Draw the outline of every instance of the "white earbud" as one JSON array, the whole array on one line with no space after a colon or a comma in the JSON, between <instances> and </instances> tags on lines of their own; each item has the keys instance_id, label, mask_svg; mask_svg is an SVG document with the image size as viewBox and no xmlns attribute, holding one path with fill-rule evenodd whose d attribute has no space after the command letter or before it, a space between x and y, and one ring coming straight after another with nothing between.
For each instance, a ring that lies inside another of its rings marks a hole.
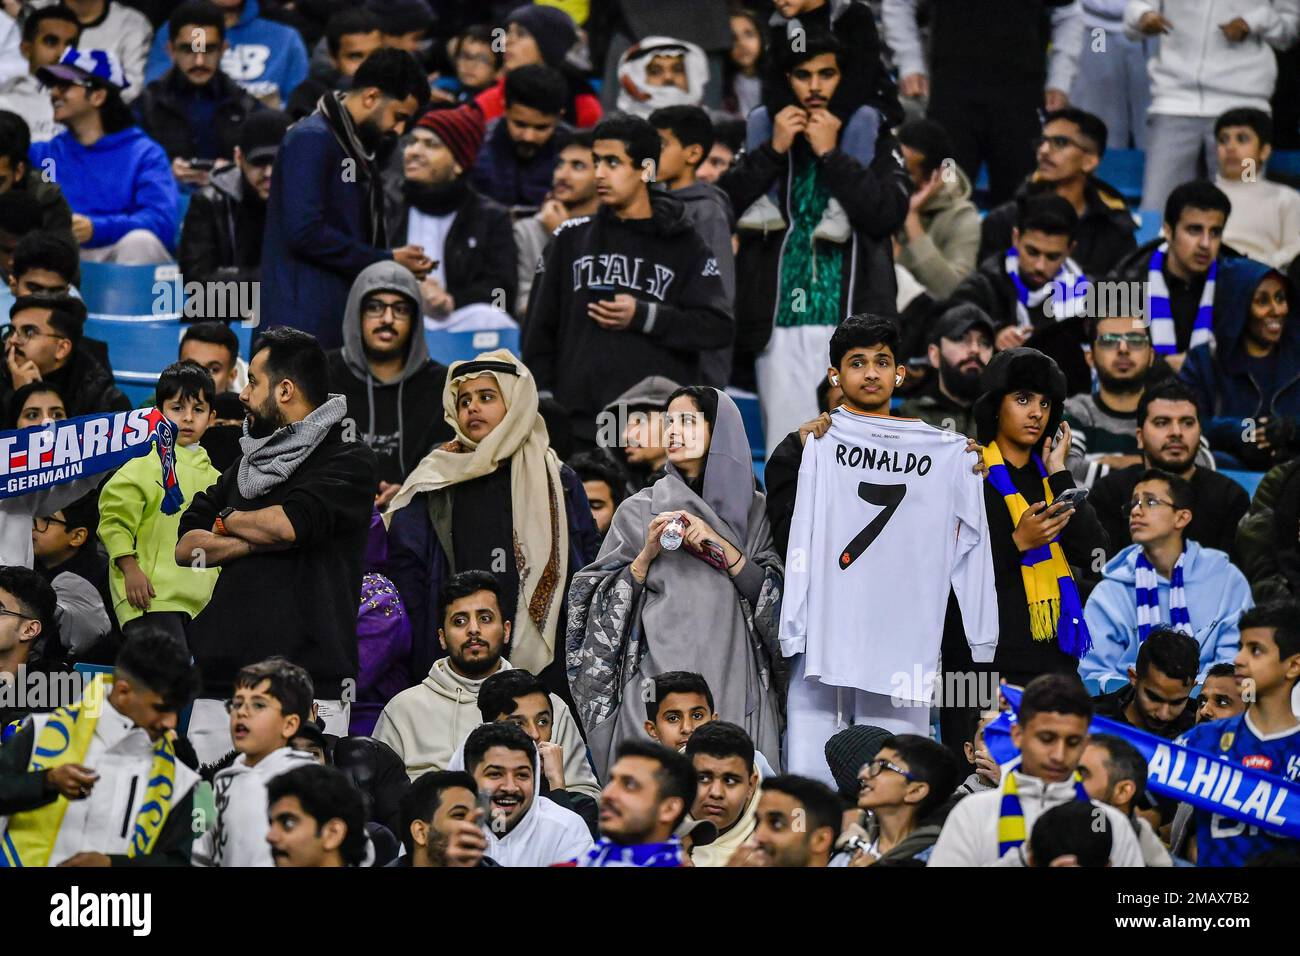
<instances>
[{"instance_id":1,"label":"white earbud","mask_svg":"<svg viewBox=\"0 0 1300 956\"><path fill-rule=\"evenodd\" d=\"M830 378L831 385L838 387L839 385L839 379L838 375L832 375Z\"/></svg>"}]
</instances>

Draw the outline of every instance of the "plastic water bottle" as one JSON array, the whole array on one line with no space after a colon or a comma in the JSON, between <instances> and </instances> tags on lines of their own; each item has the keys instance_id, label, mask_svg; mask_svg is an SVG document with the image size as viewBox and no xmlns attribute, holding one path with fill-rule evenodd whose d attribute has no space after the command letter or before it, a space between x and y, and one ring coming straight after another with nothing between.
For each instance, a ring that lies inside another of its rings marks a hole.
<instances>
[{"instance_id":1,"label":"plastic water bottle","mask_svg":"<svg viewBox=\"0 0 1300 956\"><path fill-rule=\"evenodd\" d=\"M681 547L685 528L685 523L679 514L666 525L661 533L660 542L661 549L665 551L675 551Z\"/></svg>"}]
</instances>

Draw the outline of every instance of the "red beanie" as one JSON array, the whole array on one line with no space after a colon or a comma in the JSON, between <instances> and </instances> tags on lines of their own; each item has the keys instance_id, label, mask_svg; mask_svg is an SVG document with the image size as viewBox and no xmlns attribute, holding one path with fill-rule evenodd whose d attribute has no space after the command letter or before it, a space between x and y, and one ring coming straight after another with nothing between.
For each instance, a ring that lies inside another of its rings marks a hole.
<instances>
[{"instance_id":1,"label":"red beanie","mask_svg":"<svg viewBox=\"0 0 1300 956\"><path fill-rule=\"evenodd\" d=\"M478 152L482 145L485 133L485 120L477 104L470 103L453 109L437 109L427 112L415 125L431 130L451 152L458 165L467 171L473 167Z\"/></svg>"}]
</instances>

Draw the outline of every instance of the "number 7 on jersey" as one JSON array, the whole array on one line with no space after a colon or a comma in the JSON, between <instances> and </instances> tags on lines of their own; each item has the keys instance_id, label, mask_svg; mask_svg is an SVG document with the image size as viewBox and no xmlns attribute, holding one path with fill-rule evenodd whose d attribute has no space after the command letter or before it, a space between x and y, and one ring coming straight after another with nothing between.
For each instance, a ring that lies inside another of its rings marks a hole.
<instances>
[{"instance_id":1,"label":"number 7 on jersey","mask_svg":"<svg viewBox=\"0 0 1300 956\"><path fill-rule=\"evenodd\" d=\"M839 559L840 570L846 570L866 551L879 535L897 510L906 495L907 484L884 485L867 482L861 482L858 487L858 496L868 503L879 506L884 509L846 545Z\"/></svg>"}]
</instances>

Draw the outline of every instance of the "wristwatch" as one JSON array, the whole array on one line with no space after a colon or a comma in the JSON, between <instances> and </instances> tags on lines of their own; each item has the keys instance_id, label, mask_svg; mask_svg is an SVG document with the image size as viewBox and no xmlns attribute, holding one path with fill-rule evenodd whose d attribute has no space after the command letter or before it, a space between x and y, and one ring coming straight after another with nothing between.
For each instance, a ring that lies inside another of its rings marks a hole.
<instances>
[{"instance_id":1,"label":"wristwatch","mask_svg":"<svg viewBox=\"0 0 1300 956\"><path fill-rule=\"evenodd\" d=\"M224 536L229 536L229 533L225 525L224 520L230 516L236 509L232 507L227 507L220 511L214 523L214 533Z\"/></svg>"}]
</instances>

